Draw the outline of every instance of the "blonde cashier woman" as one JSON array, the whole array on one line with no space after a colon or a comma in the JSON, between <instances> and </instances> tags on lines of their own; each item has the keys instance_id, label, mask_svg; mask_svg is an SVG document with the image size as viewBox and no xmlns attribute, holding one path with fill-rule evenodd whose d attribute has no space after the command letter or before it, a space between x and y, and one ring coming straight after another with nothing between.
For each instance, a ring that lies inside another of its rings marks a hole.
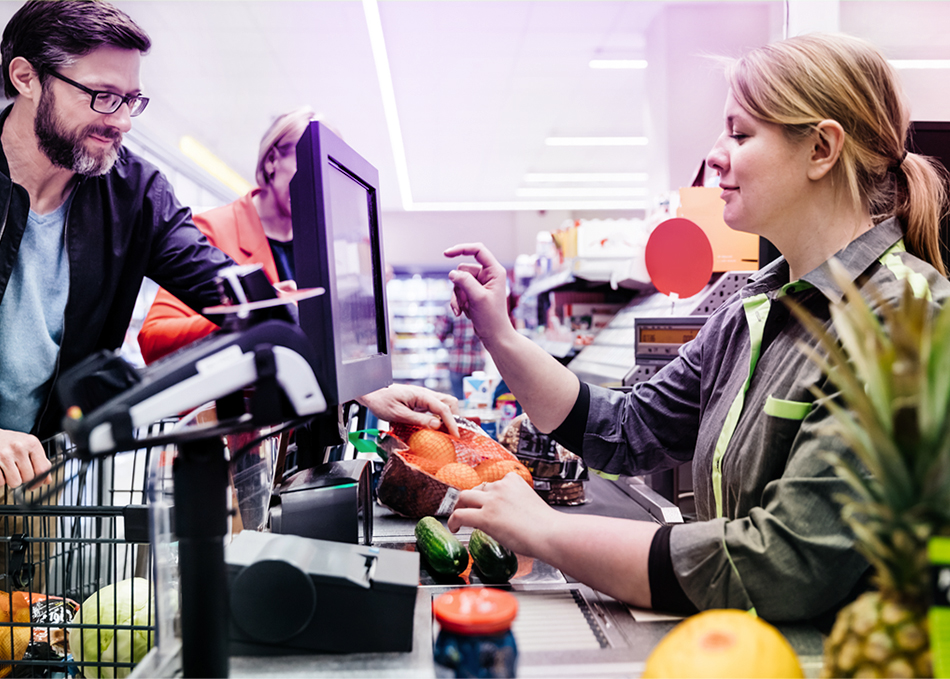
<instances>
[{"instance_id":1,"label":"blonde cashier woman","mask_svg":"<svg viewBox=\"0 0 950 679\"><path fill-rule=\"evenodd\" d=\"M592 468L611 474L637 474L691 461L698 521L674 526L554 511L515 475L462 494L448 525L480 527L517 552L539 558L588 585L630 604L683 613L718 607L753 609L767 621L821 621L857 595L869 568L840 518L836 496L847 491L823 455L828 451L850 456L839 439L826 435L831 415L811 394L809 387L828 388L821 374L797 345L814 342L780 300L786 295L827 321L829 304L842 296L822 264L836 256L860 288L877 290L885 300L897 300L908 274L920 280L936 307L950 292L938 251L938 216L944 204L944 181L927 159L905 152L909 114L893 71L878 51L860 40L838 35L813 35L794 38L756 49L729 65L723 130L706 161L720 176L725 220L731 228L766 237L783 256L751 276L746 285L711 316L699 336L650 381L625 394L584 383L511 326L505 308L505 271L481 244L461 244L446 250L447 257L475 256L452 272L456 311L467 313L509 387L536 426L582 456Z\"/></svg>"}]
</instances>

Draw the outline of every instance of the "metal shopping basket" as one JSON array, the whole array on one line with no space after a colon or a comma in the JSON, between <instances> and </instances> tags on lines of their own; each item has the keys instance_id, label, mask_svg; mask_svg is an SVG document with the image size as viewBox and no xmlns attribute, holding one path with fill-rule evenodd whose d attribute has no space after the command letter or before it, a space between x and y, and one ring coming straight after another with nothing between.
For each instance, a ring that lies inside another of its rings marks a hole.
<instances>
[{"instance_id":1,"label":"metal shopping basket","mask_svg":"<svg viewBox=\"0 0 950 679\"><path fill-rule=\"evenodd\" d=\"M169 450L148 448L87 461L71 459L72 447L63 434L45 442L49 459L58 467L52 484L14 498L14 491L1 490L0 519L0 677L125 677L155 642L156 622L149 542L149 522L146 493L149 479L162 470Z\"/></svg>"}]
</instances>

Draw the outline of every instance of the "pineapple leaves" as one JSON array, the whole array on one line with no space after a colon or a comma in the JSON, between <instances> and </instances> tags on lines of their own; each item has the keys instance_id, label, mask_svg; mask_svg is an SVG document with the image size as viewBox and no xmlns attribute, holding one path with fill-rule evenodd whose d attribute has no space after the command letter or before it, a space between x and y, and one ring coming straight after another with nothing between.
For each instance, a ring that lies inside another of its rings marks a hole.
<instances>
[{"instance_id":1,"label":"pineapple leaves","mask_svg":"<svg viewBox=\"0 0 950 679\"><path fill-rule=\"evenodd\" d=\"M836 473L854 493L842 499L842 516L853 531L858 548L874 565L881 583L919 589L921 551L931 533L950 531L950 303L935 313L932 301L916 297L909 282L896 304L882 300L875 290L866 291L867 299L836 260L827 263L833 278L844 294L842 300L831 305L829 325L786 298L792 311L818 344L801 346L828 379L826 387L812 389L834 418L837 434L848 443L857 460L828 454Z\"/></svg>"}]
</instances>

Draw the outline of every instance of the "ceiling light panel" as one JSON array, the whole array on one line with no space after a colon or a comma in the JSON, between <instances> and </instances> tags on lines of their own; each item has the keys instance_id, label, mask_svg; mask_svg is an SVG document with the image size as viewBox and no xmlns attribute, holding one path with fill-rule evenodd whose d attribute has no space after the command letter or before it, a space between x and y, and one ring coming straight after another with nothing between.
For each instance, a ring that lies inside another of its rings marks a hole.
<instances>
[{"instance_id":1,"label":"ceiling light panel","mask_svg":"<svg viewBox=\"0 0 950 679\"><path fill-rule=\"evenodd\" d=\"M573 199L549 199L514 201L478 201L430 202L414 203L413 211L426 212L450 212L457 211L461 212L480 211L541 211L574 210L578 211L589 210L645 210L648 206L649 201L633 199L611 199L589 200L577 198Z\"/></svg>"},{"instance_id":2,"label":"ceiling light panel","mask_svg":"<svg viewBox=\"0 0 950 679\"><path fill-rule=\"evenodd\" d=\"M592 59L588 64L591 69L609 69L632 70L643 70L647 68L648 64L646 60L638 59Z\"/></svg>"},{"instance_id":3,"label":"ceiling light panel","mask_svg":"<svg viewBox=\"0 0 950 679\"><path fill-rule=\"evenodd\" d=\"M549 182L554 183L608 183L612 182L625 183L644 182L648 181L648 174L644 172L566 172L562 173L527 173L524 178L524 182L535 183Z\"/></svg>"},{"instance_id":4,"label":"ceiling light panel","mask_svg":"<svg viewBox=\"0 0 950 679\"><path fill-rule=\"evenodd\" d=\"M549 137L545 139L545 144L549 146L646 146L648 142L647 137L625 136L565 137Z\"/></svg>"},{"instance_id":5,"label":"ceiling light panel","mask_svg":"<svg viewBox=\"0 0 950 679\"><path fill-rule=\"evenodd\" d=\"M516 194L519 198L554 198L559 197L582 198L610 198L633 197L646 197L647 191L645 187L531 187L517 189Z\"/></svg>"},{"instance_id":6,"label":"ceiling light panel","mask_svg":"<svg viewBox=\"0 0 950 679\"><path fill-rule=\"evenodd\" d=\"M950 59L892 59L888 61L895 69L902 70L939 70L950 69Z\"/></svg>"}]
</instances>

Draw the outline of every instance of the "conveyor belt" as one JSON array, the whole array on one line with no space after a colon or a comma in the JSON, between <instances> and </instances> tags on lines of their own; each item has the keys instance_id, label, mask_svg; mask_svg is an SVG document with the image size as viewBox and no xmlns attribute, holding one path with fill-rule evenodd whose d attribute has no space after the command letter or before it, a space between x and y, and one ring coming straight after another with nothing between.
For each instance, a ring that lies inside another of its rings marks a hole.
<instances>
[{"instance_id":1,"label":"conveyor belt","mask_svg":"<svg viewBox=\"0 0 950 679\"><path fill-rule=\"evenodd\" d=\"M519 600L519 611L512 628L520 652L594 650L608 647L608 641L600 629L588 604L576 589L542 591L518 591L512 592Z\"/></svg>"}]
</instances>

